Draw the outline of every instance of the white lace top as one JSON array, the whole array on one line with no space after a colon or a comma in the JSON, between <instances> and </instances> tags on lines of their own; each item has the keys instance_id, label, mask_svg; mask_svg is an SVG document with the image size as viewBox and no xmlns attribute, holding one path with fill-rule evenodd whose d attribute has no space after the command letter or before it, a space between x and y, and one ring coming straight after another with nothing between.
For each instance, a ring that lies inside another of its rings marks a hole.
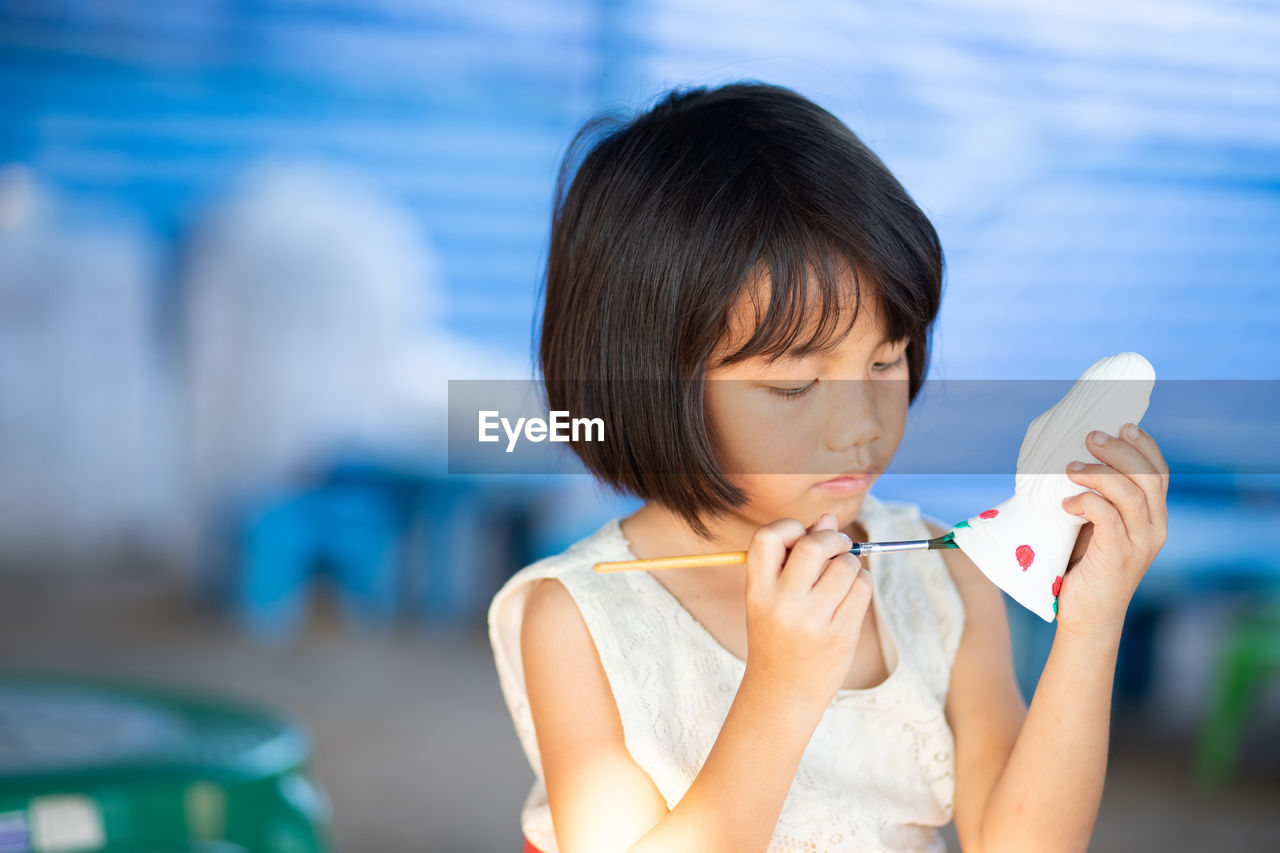
<instances>
[{"instance_id":1,"label":"white lace top","mask_svg":"<svg viewBox=\"0 0 1280 853\"><path fill-rule=\"evenodd\" d=\"M784 804L768 851L943 851L945 847L937 828L952 819L954 783L953 737L943 713L950 673L964 623L963 605L938 550L871 554L875 613L889 678L872 688L839 691L814 731ZM671 809L680 801L711 750L743 676L746 664L727 650L647 571L595 573L595 562L634 559L617 517L563 552L535 562L513 575L492 599L488 614L490 638L501 686L520 741L536 778L521 811L522 832L543 853L558 853L523 677L520 634L524 602L534 579L556 576L575 600L592 637L616 701L630 755L648 773ZM880 500L867 493L858 517L872 541L931 538L916 504Z\"/></svg>"}]
</instances>

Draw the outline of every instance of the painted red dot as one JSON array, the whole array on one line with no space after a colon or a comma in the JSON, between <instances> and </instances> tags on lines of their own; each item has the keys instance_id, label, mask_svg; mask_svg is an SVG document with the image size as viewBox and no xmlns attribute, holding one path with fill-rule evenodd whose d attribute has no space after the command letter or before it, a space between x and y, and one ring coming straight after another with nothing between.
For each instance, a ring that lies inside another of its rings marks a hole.
<instances>
[{"instance_id":1,"label":"painted red dot","mask_svg":"<svg viewBox=\"0 0 1280 853\"><path fill-rule=\"evenodd\" d=\"M987 519L996 517L999 513L999 511L995 509L989 509L979 514L979 518Z\"/></svg>"},{"instance_id":2,"label":"painted red dot","mask_svg":"<svg viewBox=\"0 0 1280 853\"><path fill-rule=\"evenodd\" d=\"M1028 569L1034 560L1035 555L1033 549L1028 545L1024 544L1018 546L1015 551L1015 556L1019 564L1024 572Z\"/></svg>"},{"instance_id":3,"label":"painted red dot","mask_svg":"<svg viewBox=\"0 0 1280 853\"><path fill-rule=\"evenodd\" d=\"M1062 576L1057 576L1053 582L1052 587L1052 593L1055 597L1059 596L1063 580Z\"/></svg>"}]
</instances>

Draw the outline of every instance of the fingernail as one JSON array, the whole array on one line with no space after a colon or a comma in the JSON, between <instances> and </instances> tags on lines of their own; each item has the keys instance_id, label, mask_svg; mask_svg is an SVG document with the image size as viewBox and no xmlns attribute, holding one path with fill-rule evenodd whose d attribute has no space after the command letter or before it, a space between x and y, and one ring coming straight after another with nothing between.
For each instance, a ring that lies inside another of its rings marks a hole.
<instances>
[{"instance_id":1,"label":"fingernail","mask_svg":"<svg viewBox=\"0 0 1280 853\"><path fill-rule=\"evenodd\" d=\"M1074 471L1079 471L1085 469L1085 463L1081 461L1077 460L1072 462L1068 465L1068 469Z\"/></svg>"},{"instance_id":2,"label":"fingernail","mask_svg":"<svg viewBox=\"0 0 1280 853\"><path fill-rule=\"evenodd\" d=\"M844 539L847 545L851 548L853 543L851 538L845 533L841 530L840 534Z\"/></svg>"},{"instance_id":3,"label":"fingernail","mask_svg":"<svg viewBox=\"0 0 1280 853\"><path fill-rule=\"evenodd\" d=\"M1101 431L1096 431L1090 436L1095 443L1100 445L1106 443L1107 437L1105 433Z\"/></svg>"},{"instance_id":4,"label":"fingernail","mask_svg":"<svg viewBox=\"0 0 1280 853\"><path fill-rule=\"evenodd\" d=\"M1133 440L1137 440L1139 437L1139 431L1135 424L1128 424L1125 429L1125 434L1128 439Z\"/></svg>"}]
</instances>

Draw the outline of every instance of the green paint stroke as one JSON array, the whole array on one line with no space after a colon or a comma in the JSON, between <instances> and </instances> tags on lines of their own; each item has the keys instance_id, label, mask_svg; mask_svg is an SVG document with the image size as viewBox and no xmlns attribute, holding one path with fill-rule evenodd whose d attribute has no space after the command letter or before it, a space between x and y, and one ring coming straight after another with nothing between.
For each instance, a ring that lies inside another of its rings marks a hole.
<instances>
[{"instance_id":1,"label":"green paint stroke","mask_svg":"<svg viewBox=\"0 0 1280 853\"><path fill-rule=\"evenodd\" d=\"M966 528L970 527L969 520L963 520L953 526L953 530L962 528Z\"/></svg>"}]
</instances>

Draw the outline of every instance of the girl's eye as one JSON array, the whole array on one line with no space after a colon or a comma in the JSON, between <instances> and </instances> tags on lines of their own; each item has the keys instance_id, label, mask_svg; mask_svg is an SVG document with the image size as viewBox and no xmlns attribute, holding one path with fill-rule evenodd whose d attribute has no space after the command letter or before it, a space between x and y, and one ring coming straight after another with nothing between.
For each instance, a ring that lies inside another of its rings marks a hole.
<instances>
[{"instance_id":1,"label":"girl's eye","mask_svg":"<svg viewBox=\"0 0 1280 853\"><path fill-rule=\"evenodd\" d=\"M881 372L885 372L891 369L902 365L905 359L905 351L896 361L889 363L877 363L873 364L873 369Z\"/></svg>"},{"instance_id":2,"label":"girl's eye","mask_svg":"<svg viewBox=\"0 0 1280 853\"><path fill-rule=\"evenodd\" d=\"M796 388L777 388L767 385L767 390L773 394L785 398L795 398L806 394L819 380L814 380L808 385ZM873 364L873 369L879 372L886 372L905 364L905 351L893 362L887 363L879 362Z\"/></svg>"},{"instance_id":3,"label":"girl's eye","mask_svg":"<svg viewBox=\"0 0 1280 853\"><path fill-rule=\"evenodd\" d=\"M817 380L814 381L805 386L798 388L776 388L769 386L768 389L771 393L784 398L793 398L801 396L816 384Z\"/></svg>"}]
</instances>

